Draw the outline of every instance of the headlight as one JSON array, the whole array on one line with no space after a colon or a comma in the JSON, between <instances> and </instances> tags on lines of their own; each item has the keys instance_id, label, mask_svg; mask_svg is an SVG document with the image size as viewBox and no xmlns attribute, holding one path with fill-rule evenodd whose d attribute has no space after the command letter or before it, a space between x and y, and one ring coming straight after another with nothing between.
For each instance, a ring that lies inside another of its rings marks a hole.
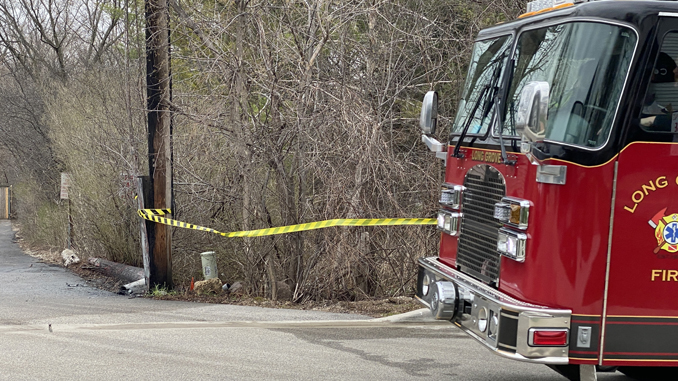
<instances>
[{"instance_id":1,"label":"headlight","mask_svg":"<svg viewBox=\"0 0 678 381\"><path fill-rule=\"evenodd\" d=\"M445 183L443 186L440 200L439 201L440 204L448 207L454 209L459 209L461 204L462 194L464 190L464 186Z\"/></svg>"},{"instance_id":2,"label":"headlight","mask_svg":"<svg viewBox=\"0 0 678 381\"><path fill-rule=\"evenodd\" d=\"M477 322L478 330L481 332L485 332L487 328L488 324L488 311L486 307L481 307L479 311L478 312Z\"/></svg>"},{"instance_id":3,"label":"headlight","mask_svg":"<svg viewBox=\"0 0 678 381\"><path fill-rule=\"evenodd\" d=\"M490 338L496 341L497 337L499 323L499 319L498 316L496 312L492 310L490 310L490 314L491 318L489 319L488 336Z\"/></svg>"},{"instance_id":4,"label":"headlight","mask_svg":"<svg viewBox=\"0 0 678 381\"><path fill-rule=\"evenodd\" d=\"M530 205L530 201L509 197L504 197L500 202L495 204L494 213L495 218L504 223L522 230L527 229L528 223Z\"/></svg>"},{"instance_id":5,"label":"headlight","mask_svg":"<svg viewBox=\"0 0 678 381\"><path fill-rule=\"evenodd\" d=\"M501 228L498 233L497 250L500 254L519 262L525 262L525 251L527 236L527 234L515 232L505 228Z\"/></svg>"},{"instance_id":6,"label":"headlight","mask_svg":"<svg viewBox=\"0 0 678 381\"><path fill-rule=\"evenodd\" d=\"M437 225L438 229L450 235L455 236L459 235L459 228L462 216L461 213L446 211L448 210L440 210L438 214L437 221Z\"/></svg>"},{"instance_id":7,"label":"headlight","mask_svg":"<svg viewBox=\"0 0 678 381\"><path fill-rule=\"evenodd\" d=\"M429 274L425 274L423 279L422 282L421 290L422 296L427 296L430 288L431 280Z\"/></svg>"}]
</instances>

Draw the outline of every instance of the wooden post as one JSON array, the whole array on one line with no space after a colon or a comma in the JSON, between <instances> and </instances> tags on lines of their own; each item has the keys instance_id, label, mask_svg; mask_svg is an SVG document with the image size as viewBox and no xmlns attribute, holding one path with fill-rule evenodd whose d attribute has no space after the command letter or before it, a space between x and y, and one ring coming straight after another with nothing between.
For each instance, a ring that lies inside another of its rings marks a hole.
<instances>
[{"instance_id":1,"label":"wooden post","mask_svg":"<svg viewBox=\"0 0 678 381\"><path fill-rule=\"evenodd\" d=\"M167 0L145 0L146 30L147 78L149 169L152 189L151 196L147 204L159 209L171 209L172 197L172 182L171 123L170 105L171 101L169 25L169 13ZM171 228L162 224L152 223L149 232L149 244L151 249L150 262L150 276L149 287L172 287Z\"/></svg>"}]
</instances>

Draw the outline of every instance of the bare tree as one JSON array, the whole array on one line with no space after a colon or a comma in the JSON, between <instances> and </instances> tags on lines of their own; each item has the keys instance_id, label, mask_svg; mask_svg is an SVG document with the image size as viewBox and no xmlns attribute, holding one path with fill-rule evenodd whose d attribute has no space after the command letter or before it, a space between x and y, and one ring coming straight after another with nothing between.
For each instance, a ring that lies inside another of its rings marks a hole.
<instances>
[{"instance_id":1,"label":"bare tree","mask_svg":"<svg viewBox=\"0 0 678 381\"><path fill-rule=\"evenodd\" d=\"M434 217L443 167L419 144L420 134L416 123L423 94L432 87L445 94L440 105L441 123L440 140L444 140L457 103L473 39L480 27L515 17L522 7L511 2L444 0L267 1L259 0L168 0L172 11L174 158L177 219L225 231L247 230L337 218ZM40 169L51 173L51 189L42 196L54 192L58 170L69 170L76 180L75 220L81 248L133 263L140 261L134 231L134 204L119 185L121 175L145 173L144 99L142 8L136 0L0 0L0 49L5 76L0 78L0 99L7 97L15 112L0 112L0 144L21 163L30 163L31 143L49 147L27 184L42 184ZM253 294L298 301L327 298L354 299L377 296L410 294L416 272L416 258L433 252L439 240L431 227L377 227L369 228L335 228L252 239L229 239L189 230L173 229L175 283L180 284L200 275L198 252L216 250L224 280L244 280ZM27 128L17 132L17 121ZM29 215L39 218L36 207Z\"/></svg>"}]
</instances>

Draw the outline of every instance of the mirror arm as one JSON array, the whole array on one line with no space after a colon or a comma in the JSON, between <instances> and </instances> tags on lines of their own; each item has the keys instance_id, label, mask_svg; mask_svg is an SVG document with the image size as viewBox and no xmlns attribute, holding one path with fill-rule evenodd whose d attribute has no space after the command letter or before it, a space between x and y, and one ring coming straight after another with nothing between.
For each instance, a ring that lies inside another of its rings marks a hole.
<instances>
[{"instance_id":1,"label":"mirror arm","mask_svg":"<svg viewBox=\"0 0 678 381\"><path fill-rule=\"evenodd\" d=\"M509 60L507 70L509 74L503 84L501 93L497 95L497 100L494 102L498 105L495 110L498 110L499 116L496 118L499 126L499 140L501 151L502 162L507 165L515 165L517 161L515 160L508 160L503 138L504 120L503 116L506 114L506 103L501 100L507 98L508 89L513 77L513 72L515 65L515 59Z\"/></svg>"},{"instance_id":2,"label":"mirror arm","mask_svg":"<svg viewBox=\"0 0 678 381\"><path fill-rule=\"evenodd\" d=\"M502 163L508 165L515 165L517 160L508 160L508 158L503 138L503 119L500 112L498 115L495 119L499 128L499 134L498 134L501 153Z\"/></svg>"}]
</instances>

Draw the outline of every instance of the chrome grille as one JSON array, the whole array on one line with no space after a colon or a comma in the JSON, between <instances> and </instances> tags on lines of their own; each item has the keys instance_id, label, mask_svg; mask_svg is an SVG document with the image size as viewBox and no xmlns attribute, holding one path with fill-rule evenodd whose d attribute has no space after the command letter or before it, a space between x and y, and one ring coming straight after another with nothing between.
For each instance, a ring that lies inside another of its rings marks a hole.
<instances>
[{"instance_id":1,"label":"chrome grille","mask_svg":"<svg viewBox=\"0 0 678 381\"><path fill-rule=\"evenodd\" d=\"M462 200L462 209L463 215L457 255L457 263L461 270L489 284L498 285L500 262L500 256L496 250L498 230L504 225L493 217L494 204L500 201L506 194L504 178L498 170L491 166L485 164L475 166L468 171L464 183L465 188Z\"/></svg>"}]
</instances>

